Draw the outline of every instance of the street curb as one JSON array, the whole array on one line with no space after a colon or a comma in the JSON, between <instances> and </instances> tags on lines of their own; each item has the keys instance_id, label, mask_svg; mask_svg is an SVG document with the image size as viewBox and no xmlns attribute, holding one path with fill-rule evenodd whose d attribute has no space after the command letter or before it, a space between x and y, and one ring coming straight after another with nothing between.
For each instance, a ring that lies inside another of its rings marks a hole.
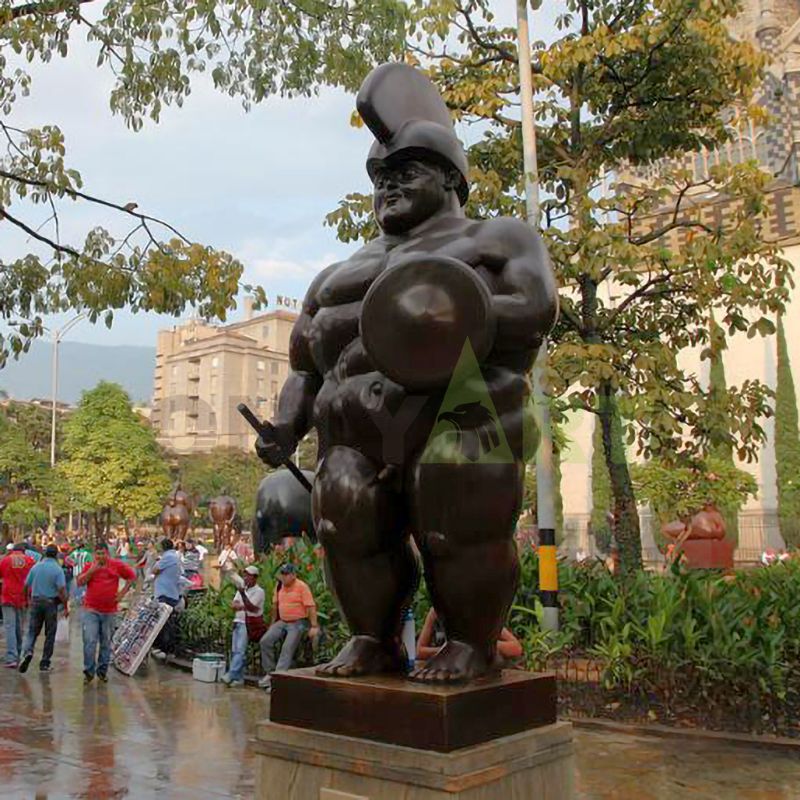
<instances>
[{"instance_id":1,"label":"street curb","mask_svg":"<svg viewBox=\"0 0 800 800\"><path fill-rule=\"evenodd\" d=\"M708 743L716 743L783 751L800 756L800 740L781 736L769 736L691 728L684 728L655 724L645 724L625 723L595 718L567 717L565 719L571 722L576 728L664 738L696 739Z\"/></svg>"}]
</instances>

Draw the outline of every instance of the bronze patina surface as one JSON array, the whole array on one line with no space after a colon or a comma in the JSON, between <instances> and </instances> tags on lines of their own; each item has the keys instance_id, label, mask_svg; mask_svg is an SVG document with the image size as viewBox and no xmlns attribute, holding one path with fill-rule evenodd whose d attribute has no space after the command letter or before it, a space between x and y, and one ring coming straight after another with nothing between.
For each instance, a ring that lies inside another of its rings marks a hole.
<instances>
[{"instance_id":1,"label":"bronze patina surface","mask_svg":"<svg viewBox=\"0 0 800 800\"><path fill-rule=\"evenodd\" d=\"M484 677L460 686L418 683L387 675L344 679L317 675L312 668L274 674L269 720L282 724L421 749L448 752L556 722L556 701L555 678L551 673L534 674L515 670L507 670L493 677Z\"/></svg>"}]
</instances>

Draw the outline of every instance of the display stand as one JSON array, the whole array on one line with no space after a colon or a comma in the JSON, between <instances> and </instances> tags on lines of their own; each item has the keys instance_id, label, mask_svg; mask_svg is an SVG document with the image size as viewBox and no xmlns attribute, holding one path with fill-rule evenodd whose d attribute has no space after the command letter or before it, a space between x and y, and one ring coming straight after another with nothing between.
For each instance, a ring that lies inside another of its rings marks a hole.
<instances>
[{"instance_id":1,"label":"display stand","mask_svg":"<svg viewBox=\"0 0 800 800\"><path fill-rule=\"evenodd\" d=\"M134 675L152 646L174 609L169 604L160 603L153 598L136 605L122 622L114 636L112 647L112 664L121 672L130 676Z\"/></svg>"}]
</instances>

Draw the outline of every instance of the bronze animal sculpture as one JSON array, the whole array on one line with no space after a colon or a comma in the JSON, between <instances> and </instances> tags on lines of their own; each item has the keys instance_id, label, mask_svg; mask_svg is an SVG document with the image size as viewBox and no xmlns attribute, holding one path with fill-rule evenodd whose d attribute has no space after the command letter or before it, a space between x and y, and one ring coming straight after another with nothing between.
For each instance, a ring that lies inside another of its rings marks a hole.
<instances>
[{"instance_id":1,"label":"bronze animal sculpture","mask_svg":"<svg viewBox=\"0 0 800 800\"><path fill-rule=\"evenodd\" d=\"M366 165L374 187L374 213L382 233L345 261L325 268L311 283L290 340L291 373L282 390L273 438L255 443L260 457L273 467L282 463L312 426L318 430L320 447L312 497L315 527L326 552L326 570L353 637L331 662L317 669L324 676L346 676L405 671L406 658L399 639L402 611L413 596L420 573L409 539L412 534L421 554L432 601L446 632L447 644L410 678L428 682L466 681L493 669L495 646L516 591L519 567L512 534L521 508L523 466L537 435L530 410L528 372L544 337L557 319L557 292L547 253L535 230L517 219L468 220L462 210L469 194L467 159L443 100L424 74L404 64L385 64L369 73L356 99L359 113L376 138Z\"/></svg>"},{"instance_id":2,"label":"bronze animal sculpture","mask_svg":"<svg viewBox=\"0 0 800 800\"><path fill-rule=\"evenodd\" d=\"M213 524L214 538L214 546L218 553L224 544L230 544L233 530L233 523L236 516L237 509L235 500L226 494L210 499L208 509Z\"/></svg>"},{"instance_id":3,"label":"bronze animal sculpture","mask_svg":"<svg viewBox=\"0 0 800 800\"><path fill-rule=\"evenodd\" d=\"M161 514L160 520L162 529L166 537L174 541L185 540L189 527L190 521L189 512L186 506L181 503L175 503L171 496Z\"/></svg>"},{"instance_id":4,"label":"bronze animal sculpture","mask_svg":"<svg viewBox=\"0 0 800 800\"><path fill-rule=\"evenodd\" d=\"M256 512L253 520L252 535L253 545L257 553L264 552L287 536L308 536L312 541L316 540L312 513L311 494L286 470L279 470L266 476L259 485L256 498ZM307 470L303 472L309 481L313 481L314 473Z\"/></svg>"}]
</instances>

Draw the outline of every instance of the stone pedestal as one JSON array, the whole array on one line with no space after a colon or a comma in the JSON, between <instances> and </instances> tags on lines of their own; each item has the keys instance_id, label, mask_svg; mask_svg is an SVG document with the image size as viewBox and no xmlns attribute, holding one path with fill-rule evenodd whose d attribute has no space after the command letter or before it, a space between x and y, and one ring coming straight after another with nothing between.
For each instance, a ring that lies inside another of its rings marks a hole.
<instances>
[{"instance_id":1,"label":"stone pedestal","mask_svg":"<svg viewBox=\"0 0 800 800\"><path fill-rule=\"evenodd\" d=\"M509 671L462 686L438 686L413 683L396 676L338 679L316 676L311 669L274 674L269 721L259 724L255 749L258 755L257 796L260 800L416 800L493 800L511 798L522 800L569 800L572 796L572 732L570 724L556 722L556 696L554 675Z\"/></svg>"},{"instance_id":2,"label":"stone pedestal","mask_svg":"<svg viewBox=\"0 0 800 800\"><path fill-rule=\"evenodd\" d=\"M256 797L260 800L569 800L573 797L573 752L571 723L559 722L448 753L434 752L287 726L268 721L259 725L254 746L257 756Z\"/></svg>"}]
</instances>

